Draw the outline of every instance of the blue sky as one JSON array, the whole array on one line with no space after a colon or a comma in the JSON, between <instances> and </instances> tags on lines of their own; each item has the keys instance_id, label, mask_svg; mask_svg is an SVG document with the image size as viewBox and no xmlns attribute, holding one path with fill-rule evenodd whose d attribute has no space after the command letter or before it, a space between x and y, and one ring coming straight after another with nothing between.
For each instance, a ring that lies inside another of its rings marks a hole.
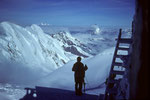
<instances>
[{"instance_id":1,"label":"blue sky","mask_svg":"<svg viewBox=\"0 0 150 100\"><path fill-rule=\"evenodd\" d=\"M119 26L131 26L132 18L133 20L134 11L135 7L134 0L0 0L0 22L4 21L8 21L23 25L28 25L33 23L38 24L42 22L47 23L54 25L63 25L82 26L94 24L103 25L110 26L108 25Z\"/></svg>"}]
</instances>

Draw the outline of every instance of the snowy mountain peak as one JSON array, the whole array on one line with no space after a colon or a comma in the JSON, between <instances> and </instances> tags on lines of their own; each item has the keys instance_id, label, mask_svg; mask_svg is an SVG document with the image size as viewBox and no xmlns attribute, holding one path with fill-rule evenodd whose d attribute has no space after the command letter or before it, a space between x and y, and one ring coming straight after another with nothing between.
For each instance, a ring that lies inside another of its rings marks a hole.
<instances>
[{"instance_id":1,"label":"snowy mountain peak","mask_svg":"<svg viewBox=\"0 0 150 100\"><path fill-rule=\"evenodd\" d=\"M41 69L47 71L45 72L49 72L65 64L69 59L65 54L65 52L59 43L56 42L59 42L55 40L50 36L44 33L42 29L37 25L35 25L35 24L30 27L24 28L18 25L7 22L4 22L0 24L1 33L7 35L0 35L0 58L2 62L0 63L2 63L5 61L22 62L20 63L24 64L29 67L38 67ZM44 67L41 67L42 66Z\"/></svg>"},{"instance_id":2,"label":"snowy mountain peak","mask_svg":"<svg viewBox=\"0 0 150 100\"><path fill-rule=\"evenodd\" d=\"M85 57L92 56L86 52L88 51L84 51L84 48L88 48L77 39L73 37L72 36L69 32L62 31L60 32L55 34L51 34L52 37L56 39L61 43L59 43L64 49L64 50L77 56L80 56Z\"/></svg>"},{"instance_id":3,"label":"snowy mountain peak","mask_svg":"<svg viewBox=\"0 0 150 100\"><path fill-rule=\"evenodd\" d=\"M42 29L37 25L36 24L32 24L31 27L31 29L35 31L40 33L44 33Z\"/></svg>"}]
</instances>

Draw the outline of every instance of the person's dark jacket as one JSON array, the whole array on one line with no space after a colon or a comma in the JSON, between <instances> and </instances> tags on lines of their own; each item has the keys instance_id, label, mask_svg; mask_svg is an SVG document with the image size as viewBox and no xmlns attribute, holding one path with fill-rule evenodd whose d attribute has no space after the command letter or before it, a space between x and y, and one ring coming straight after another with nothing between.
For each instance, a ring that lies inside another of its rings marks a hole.
<instances>
[{"instance_id":1,"label":"person's dark jacket","mask_svg":"<svg viewBox=\"0 0 150 100\"><path fill-rule=\"evenodd\" d=\"M79 62L76 62L73 66L72 71L73 71L76 73L74 74L75 78L75 82L84 82L85 72L88 68L87 67L87 66L84 67L83 63Z\"/></svg>"}]
</instances>

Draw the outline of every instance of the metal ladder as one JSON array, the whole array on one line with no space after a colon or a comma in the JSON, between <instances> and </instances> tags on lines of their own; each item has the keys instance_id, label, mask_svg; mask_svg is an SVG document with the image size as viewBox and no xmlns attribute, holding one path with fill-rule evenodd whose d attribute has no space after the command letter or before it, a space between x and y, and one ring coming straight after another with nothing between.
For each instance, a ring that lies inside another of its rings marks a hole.
<instances>
[{"instance_id":1,"label":"metal ladder","mask_svg":"<svg viewBox=\"0 0 150 100\"><path fill-rule=\"evenodd\" d=\"M119 87L117 87L119 84L122 78L116 79L116 75L117 77L118 75L123 77L126 68L129 68L130 64L130 57L129 50L131 46L132 42L132 35L131 38L123 38L121 37L122 33L122 28L121 30L120 28L119 33L116 46L112 62L110 71L109 76L106 83L107 84L104 96L104 100L112 100L116 98L114 98L117 94L117 88ZM118 54L119 51L127 52L127 54L126 55L122 54ZM122 47L119 45L124 44L129 46L126 47ZM122 70L116 70L115 66L116 67L119 69L119 67L122 67L120 68L125 70ZM118 59L120 59L121 62L115 61Z\"/></svg>"}]
</instances>

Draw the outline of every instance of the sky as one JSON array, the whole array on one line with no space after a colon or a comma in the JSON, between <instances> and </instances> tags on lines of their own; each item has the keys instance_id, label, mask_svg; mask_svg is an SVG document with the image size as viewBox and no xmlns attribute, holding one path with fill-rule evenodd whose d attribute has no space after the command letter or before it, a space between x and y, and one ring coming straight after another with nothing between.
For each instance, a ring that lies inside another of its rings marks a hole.
<instances>
[{"instance_id":1,"label":"sky","mask_svg":"<svg viewBox=\"0 0 150 100\"><path fill-rule=\"evenodd\" d=\"M90 25L97 24L101 26L131 26L131 23L133 19L134 14L135 6L134 0L0 0L0 22L5 21L7 21L22 25L38 24L42 22L47 23L53 25L61 25L80 26L85 26Z\"/></svg>"}]
</instances>

